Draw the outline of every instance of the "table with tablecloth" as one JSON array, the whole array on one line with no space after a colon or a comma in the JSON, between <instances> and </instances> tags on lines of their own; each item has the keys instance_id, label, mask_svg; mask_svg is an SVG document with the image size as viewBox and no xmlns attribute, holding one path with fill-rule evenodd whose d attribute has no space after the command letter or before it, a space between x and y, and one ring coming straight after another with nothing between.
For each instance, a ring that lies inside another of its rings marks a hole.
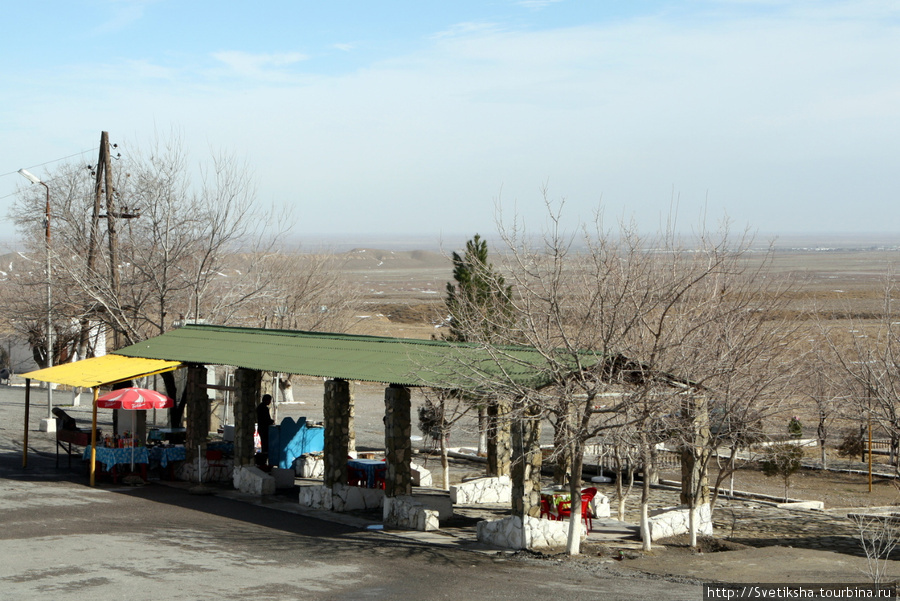
<instances>
[{"instance_id":1,"label":"table with tablecloth","mask_svg":"<svg viewBox=\"0 0 900 601\"><path fill-rule=\"evenodd\" d=\"M558 516L558 506L560 502L567 502L571 500L571 495L569 491L565 490L546 489L541 491L540 494L541 498L547 500L553 514Z\"/></svg>"},{"instance_id":2,"label":"table with tablecloth","mask_svg":"<svg viewBox=\"0 0 900 601\"><path fill-rule=\"evenodd\" d=\"M109 471L118 464L148 464L148 449L145 447L121 448L116 448L98 447L96 450L96 461L103 464L105 470ZM84 448L83 461L90 461L91 457L91 446L89 445Z\"/></svg>"},{"instance_id":3,"label":"table with tablecloth","mask_svg":"<svg viewBox=\"0 0 900 601\"><path fill-rule=\"evenodd\" d=\"M174 446L170 447L151 447L148 452L149 463L152 465L159 465L164 468L168 466L169 462L176 461L182 461L186 459L186 451L184 446Z\"/></svg>"},{"instance_id":4,"label":"table with tablecloth","mask_svg":"<svg viewBox=\"0 0 900 601\"><path fill-rule=\"evenodd\" d=\"M354 468L366 474L367 488L375 488L378 472L382 472L382 478L387 466L385 460L364 459L357 459L353 460L349 460L347 464L349 468Z\"/></svg>"}]
</instances>

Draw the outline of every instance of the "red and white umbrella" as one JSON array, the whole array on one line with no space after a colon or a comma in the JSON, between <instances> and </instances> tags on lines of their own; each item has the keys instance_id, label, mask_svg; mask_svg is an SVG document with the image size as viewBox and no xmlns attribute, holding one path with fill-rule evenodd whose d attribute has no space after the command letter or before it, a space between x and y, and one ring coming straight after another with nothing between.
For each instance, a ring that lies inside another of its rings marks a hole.
<instances>
[{"instance_id":1,"label":"red and white umbrella","mask_svg":"<svg viewBox=\"0 0 900 601\"><path fill-rule=\"evenodd\" d=\"M111 391L97 398L97 408L132 410L162 409L174 406L174 399L155 391L142 388L130 387ZM134 443L132 440L131 455L131 470L134 471Z\"/></svg>"},{"instance_id":2,"label":"red and white umbrella","mask_svg":"<svg viewBox=\"0 0 900 601\"><path fill-rule=\"evenodd\" d=\"M133 410L160 409L172 407L174 403L174 399L155 391L142 388L132 387L114 390L98 397L97 404L98 408Z\"/></svg>"}]
</instances>

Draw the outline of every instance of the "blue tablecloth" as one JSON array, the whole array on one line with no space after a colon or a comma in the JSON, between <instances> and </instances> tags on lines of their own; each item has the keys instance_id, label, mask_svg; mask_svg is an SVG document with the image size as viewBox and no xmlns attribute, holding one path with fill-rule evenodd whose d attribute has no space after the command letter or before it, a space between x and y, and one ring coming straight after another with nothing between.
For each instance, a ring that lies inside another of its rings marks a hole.
<instances>
[{"instance_id":1,"label":"blue tablecloth","mask_svg":"<svg viewBox=\"0 0 900 601\"><path fill-rule=\"evenodd\" d=\"M186 451L184 446L175 446L173 447L153 447L149 449L148 455L150 464L157 464L165 468L170 461L183 461L186 457Z\"/></svg>"},{"instance_id":2,"label":"blue tablecloth","mask_svg":"<svg viewBox=\"0 0 900 601\"><path fill-rule=\"evenodd\" d=\"M148 450L146 447L124 448L114 448L98 447L96 451L96 461L104 465L104 469L108 471L114 466L120 464L126 464L130 465L132 461L136 464L144 464L148 463ZM91 446L89 445L84 448L83 460L89 461L91 457Z\"/></svg>"},{"instance_id":3,"label":"blue tablecloth","mask_svg":"<svg viewBox=\"0 0 900 601\"><path fill-rule=\"evenodd\" d=\"M382 460L364 459L348 460L348 467L354 468L363 471L367 477L367 488L375 488L376 472L386 470L386 463Z\"/></svg>"}]
</instances>

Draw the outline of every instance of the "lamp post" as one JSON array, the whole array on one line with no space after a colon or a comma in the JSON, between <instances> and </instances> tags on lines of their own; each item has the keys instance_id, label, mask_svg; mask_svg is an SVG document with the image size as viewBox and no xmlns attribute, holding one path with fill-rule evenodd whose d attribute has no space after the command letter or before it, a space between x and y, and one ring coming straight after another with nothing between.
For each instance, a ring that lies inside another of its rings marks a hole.
<instances>
[{"instance_id":1,"label":"lamp post","mask_svg":"<svg viewBox=\"0 0 900 601\"><path fill-rule=\"evenodd\" d=\"M24 168L17 171L31 182L43 186L46 191L45 224L46 263L47 283L46 291L47 313L47 367L52 367L53 363L52 313L51 276L51 252L50 219L51 215L49 186ZM48 405L47 410L46 431L50 432L55 431L55 420L52 414L52 386L48 381L47 388L48 395L47 399Z\"/></svg>"}]
</instances>

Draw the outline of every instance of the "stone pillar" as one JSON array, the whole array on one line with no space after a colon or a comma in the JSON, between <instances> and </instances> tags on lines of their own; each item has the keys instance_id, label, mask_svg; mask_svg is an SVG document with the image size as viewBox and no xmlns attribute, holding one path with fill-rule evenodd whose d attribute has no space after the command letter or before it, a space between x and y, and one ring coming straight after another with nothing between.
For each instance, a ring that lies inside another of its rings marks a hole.
<instances>
[{"instance_id":1,"label":"stone pillar","mask_svg":"<svg viewBox=\"0 0 900 601\"><path fill-rule=\"evenodd\" d=\"M199 446L204 445L207 441L210 423L209 416L209 400L206 390L207 369L204 365L190 364L187 369L186 390L186 459L191 462L196 460Z\"/></svg>"},{"instance_id":2,"label":"stone pillar","mask_svg":"<svg viewBox=\"0 0 900 601\"><path fill-rule=\"evenodd\" d=\"M385 448L387 464L385 495L391 497L410 495L412 491L410 462L412 449L411 438L411 396L409 388L395 385L385 388Z\"/></svg>"},{"instance_id":3,"label":"stone pillar","mask_svg":"<svg viewBox=\"0 0 900 601\"><path fill-rule=\"evenodd\" d=\"M234 399L234 463L235 467L254 464L254 456L255 452L253 440L256 418L255 408L260 401L261 371L239 368L234 371L234 384L235 388Z\"/></svg>"},{"instance_id":4,"label":"stone pillar","mask_svg":"<svg viewBox=\"0 0 900 601\"><path fill-rule=\"evenodd\" d=\"M703 395L693 394L682 404L684 416L691 421L691 443L685 445L682 449L682 460L681 464L682 480L681 504L690 505L691 496L695 496L695 507L709 503L710 497L708 486L708 473L701 468L708 464L710 431L707 401Z\"/></svg>"},{"instance_id":5,"label":"stone pillar","mask_svg":"<svg viewBox=\"0 0 900 601\"><path fill-rule=\"evenodd\" d=\"M541 421L538 411L527 409L526 414L512 422L511 432L512 436L512 514L521 517L527 516L540 517L540 501L542 456L540 446Z\"/></svg>"},{"instance_id":6,"label":"stone pillar","mask_svg":"<svg viewBox=\"0 0 900 601\"><path fill-rule=\"evenodd\" d=\"M487 408L488 418L487 455L487 476L509 476L511 472L512 451L511 432L511 423L509 417L509 403L502 400L493 400L488 403Z\"/></svg>"},{"instance_id":7,"label":"stone pillar","mask_svg":"<svg viewBox=\"0 0 900 601\"><path fill-rule=\"evenodd\" d=\"M353 398L350 383L344 380L337 379L325 381L325 386L323 404L324 414L324 485L332 489L334 483L346 485L347 481L347 461L351 439L355 438L352 421L353 407Z\"/></svg>"}]
</instances>

